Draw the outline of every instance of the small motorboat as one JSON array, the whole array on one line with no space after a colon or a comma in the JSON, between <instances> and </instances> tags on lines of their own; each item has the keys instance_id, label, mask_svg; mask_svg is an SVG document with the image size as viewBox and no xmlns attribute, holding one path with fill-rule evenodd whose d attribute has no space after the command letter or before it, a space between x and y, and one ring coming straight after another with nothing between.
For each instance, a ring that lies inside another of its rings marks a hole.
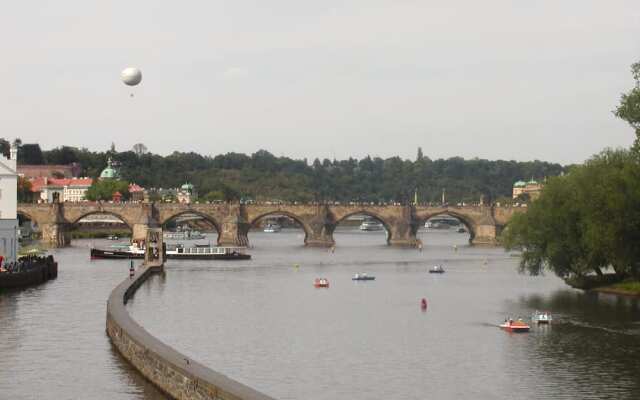
<instances>
[{"instance_id":1,"label":"small motorboat","mask_svg":"<svg viewBox=\"0 0 640 400\"><path fill-rule=\"evenodd\" d=\"M110 235L106 238L109 240L118 240L120 239L118 235Z\"/></svg>"},{"instance_id":2,"label":"small motorboat","mask_svg":"<svg viewBox=\"0 0 640 400\"><path fill-rule=\"evenodd\" d=\"M511 319L507 319L503 324L499 325L501 329L510 332L518 333L523 332L529 332L530 326L525 323L522 319L515 320L515 321Z\"/></svg>"},{"instance_id":3,"label":"small motorboat","mask_svg":"<svg viewBox=\"0 0 640 400\"><path fill-rule=\"evenodd\" d=\"M442 266L438 265L434 266L429 270L429 273L444 273L445 271Z\"/></svg>"},{"instance_id":4,"label":"small motorboat","mask_svg":"<svg viewBox=\"0 0 640 400\"><path fill-rule=\"evenodd\" d=\"M352 278L352 280L357 281L364 281L375 280L375 277L373 276L369 276L365 273L359 274L360 273L356 273Z\"/></svg>"},{"instance_id":5,"label":"small motorboat","mask_svg":"<svg viewBox=\"0 0 640 400\"><path fill-rule=\"evenodd\" d=\"M329 286L329 281L325 278L316 278L314 282L314 286L317 288L328 288Z\"/></svg>"},{"instance_id":6,"label":"small motorboat","mask_svg":"<svg viewBox=\"0 0 640 400\"><path fill-rule=\"evenodd\" d=\"M279 224L275 223L268 223L263 230L263 232L268 233L276 233L281 231L281 227Z\"/></svg>"},{"instance_id":7,"label":"small motorboat","mask_svg":"<svg viewBox=\"0 0 640 400\"><path fill-rule=\"evenodd\" d=\"M552 320L552 315L548 312L540 312L536 310L536 312L532 314L532 319L531 317L532 322L539 324L550 324Z\"/></svg>"}]
</instances>

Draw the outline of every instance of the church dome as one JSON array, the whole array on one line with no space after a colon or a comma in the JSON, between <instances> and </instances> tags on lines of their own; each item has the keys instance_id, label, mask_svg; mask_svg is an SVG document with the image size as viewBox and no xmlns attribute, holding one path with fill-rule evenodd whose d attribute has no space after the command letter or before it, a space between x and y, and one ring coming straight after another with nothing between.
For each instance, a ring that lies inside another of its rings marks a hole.
<instances>
[{"instance_id":1,"label":"church dome","mask_svg":"<svg viewBox=\"0 0 640 400\"><path fill-rule=\"evenodd\" d=\"M527 184L523 181L519 181L515 182L513 186L516 187L525 187L526 185Z\"/></svg>"},{"instance_id":2,"label":"church dome","mask_svg":"<svg viewBox=\"0 0 640 400\"><path fill-rule=\"evenodd\" d=\"M118 172L114 167L111 158L109 158L107 162L107 167L102 171L100 175L100 179L117 179L120 177Z\"/></svg>"}]
</instances>

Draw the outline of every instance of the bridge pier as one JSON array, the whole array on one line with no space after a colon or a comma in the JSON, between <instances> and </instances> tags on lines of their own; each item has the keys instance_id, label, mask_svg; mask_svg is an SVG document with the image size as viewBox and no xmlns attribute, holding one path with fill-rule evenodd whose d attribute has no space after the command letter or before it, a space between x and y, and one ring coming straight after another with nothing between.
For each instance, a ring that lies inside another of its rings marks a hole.
<instances>
[{"instance_id":1,"label":"bridge pier","mask_svg":"<svg viewBox=\"0 0 640 400\"><path fill-rule=\"evenodd\" d=\"M52 248L59 248L67 246L71 243L71 234L69 231L67 224L54 222L52 223L44 223L40 224L40 228L42 233L42 241L45 246Z\"/></svg>"},{"instance_id":2,"label":"bridge pier","mask_svg":"<svg viewBox=\"0 0 640 400\"><path fill-rule=\"evenodd\" d=\"M497 237L497 233L496 226L492 224L487 224L485 225L479 225L475 226L475 230L474 235L471 239L471 243L474 245L487 245L494 246L498 244Z\"/></svg>"},{"instance_id":3,"label":"bridge pier","mask_svg":"<svg viewBox=\"0 0 640 400\"><path fill-rule=\"evenodd\" d=\"M142 241L142 242L146 241L148 229L149 229L149 225L146 223L135 223L132 227L132 241Z\"/></svg>"},{"instance_id":4,"label":"bridge pier","mask_svg":"<svg viewBox=\"0 0 640 400\"><path fill-rule=\"evenodd\" d=\"M241 205L230 205L227 214L224 218L219 228L218 246L244 247L249 245L248 236L250 225L246 220L242 212Z\"/></svg>"},{"instance_id":5,"label":"bridge pier","mask_svg":"<svg viewBox=\"0 0 640 400\"><path fill-rule=\"evenodd\" d=\"M407 226L403 224L398 225L394 225L388 233L387 241L389 245L397 247L417 247L418 243L416 234L416 230L412 229L411 226Z\"/></svg>"},{"instance_id":6,"label":"bridge pier","mask_svg":"<svg viewBox=\"0 0 640 400\"><path fill-rule=\"evenodd\" d=\"M308 232L306 232L305 241L305 245L309 247L325 247L329 248L335 246L335 241L333 237L333 233L335 228L335 224L331 224L324 221L316 221L308 224Z\"/></svg>"},{"instance_id":7,"label":"bridge pier","mask_svg":"<svg viewBox=\"0 0 640 400\"><path fill-rule=\"evenodd\" d=\"M419 223L414 216L413 208L409 206L403 206L398 215L389 219L388 234L387 241L389 245L397 247L417 247L418 243L416 235Z\"/></svg>"}]
</instances>

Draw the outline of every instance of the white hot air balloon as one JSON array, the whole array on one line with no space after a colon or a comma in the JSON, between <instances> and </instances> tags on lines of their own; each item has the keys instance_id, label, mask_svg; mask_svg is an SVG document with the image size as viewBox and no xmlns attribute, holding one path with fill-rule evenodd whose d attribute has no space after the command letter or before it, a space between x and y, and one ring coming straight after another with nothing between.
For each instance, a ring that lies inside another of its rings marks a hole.
<instances>
[{"instance_id":1,"label":"white hot air balloon","mask_svg":"<svg viewBox=\"0 0 640 400\"><path fill-rule=\"evenodd\" d=\"M142 79L142 75L141 71L137 68L130 67L124 69L121 73L121 78L124 84L131 86L135 86L140 83Z\"/></svg>"}]
</instances>

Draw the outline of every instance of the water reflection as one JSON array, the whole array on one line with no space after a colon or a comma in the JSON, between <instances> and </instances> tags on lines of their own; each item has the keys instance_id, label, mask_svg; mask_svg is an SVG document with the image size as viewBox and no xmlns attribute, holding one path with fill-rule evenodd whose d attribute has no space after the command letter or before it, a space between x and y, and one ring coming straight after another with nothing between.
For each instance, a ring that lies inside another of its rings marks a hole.
<instances>
[{"instance_id":1,"label":"water reflection","mask_svg":"<svg viewBox=\"0 0 640 400\"><path fill-rule=\"evenodd\" d=\"M165 399L163 395L130 369L113 349L105 332L105 312L106 300L111 290L127 275L128 263L121 261L89 262L88 241L74 241L78 246L53 251L59 263L58 279L24 290L3 291L0 295L0 399L78 399L82 398L118 400L147 399Z\"/></svg>"},{"instance_id":2,"label":"water reflection","mask_svg":"<svg viewBox=\"0 0 640 400\"><path fill-rule=\"evenodd\" d=\"M368 399L372 398L441 399L636 398L639 392L640 320L638 300L571 290L553 276L531 277L515 273L517 259L496 248L469 247L463 234L422 232L424 251L398 249L381 245L379 233L336 231L336 253L301 246L301 232L283 230L277 234L252 233L253 261L228 263L175 262L168 264L166 274L154 276L142 286L129 306L132 315L148 330L187 355L279 399ZM105 301L112 288L128 275L127 261L88 261L88 241L74 241L75 247L56 251L60 264L59 279L33 289L0 293L0 398L25 399L29 398L162 399L162 395L131 369L114 350L104 332ZM529 334L507 334L496 327L507 316L528 317L535 309L552 311L555 321L551 326L534 327ZM329 290L315 290L311 284L316 276L327 276L332 283ZM377 277L373 282L352 282L351 276L365 271ZM435 264L443 264L447 272L441 276L426 271ZM428 298L427 312L420 311L420 298Z\"/></svg>"},{"instance_id":3,"label":"water reflection","mask_svg":"<svg viewBox=\"0 0 640 400\"><path fill-rule=\"evenodd\" d=\"M499 249L460 246L456 252L451 246L461 240L457 235L428 234L424 252L401 250L377 245L379 237L358 232L336 232L338 245L335 254L290 245L295 236L286 232L276 235L254 235L253 262L220 265L191 263L168 265L164 288L152 283L142 300L129 309L146 328L186 354L238 380L281 399L366 399L374 397L413 399L431 398L446 399L470 398L483 399L590 398L632 398L637 391L637 368L625 362L612 369L605 365L625 359L628 346L638 348L638 335L630 336L606 331L613 325L638 324L637 305L624 300L611 300L567 290L563 282L552 276L531 277L515 273L517 260ZM560 321L548 327L535 327L530 334L507 334L496 327L505 316L528 317L536 309L550 309ZM314 290L311 283L316 276L327 276L332 284L329 290ZM350 281L355 272L367 272L377 277L375 281L363 283ZM437 277L426 272L433 264L444 264L447 273ZM428 298L428 310L422 313L419 302L422 297ZM599 328L586 329L584 322ZM611 389L613 380L622 382ZM166 311L161 314L151 312L158 309Z\"/></svg>"}]
</instances>

